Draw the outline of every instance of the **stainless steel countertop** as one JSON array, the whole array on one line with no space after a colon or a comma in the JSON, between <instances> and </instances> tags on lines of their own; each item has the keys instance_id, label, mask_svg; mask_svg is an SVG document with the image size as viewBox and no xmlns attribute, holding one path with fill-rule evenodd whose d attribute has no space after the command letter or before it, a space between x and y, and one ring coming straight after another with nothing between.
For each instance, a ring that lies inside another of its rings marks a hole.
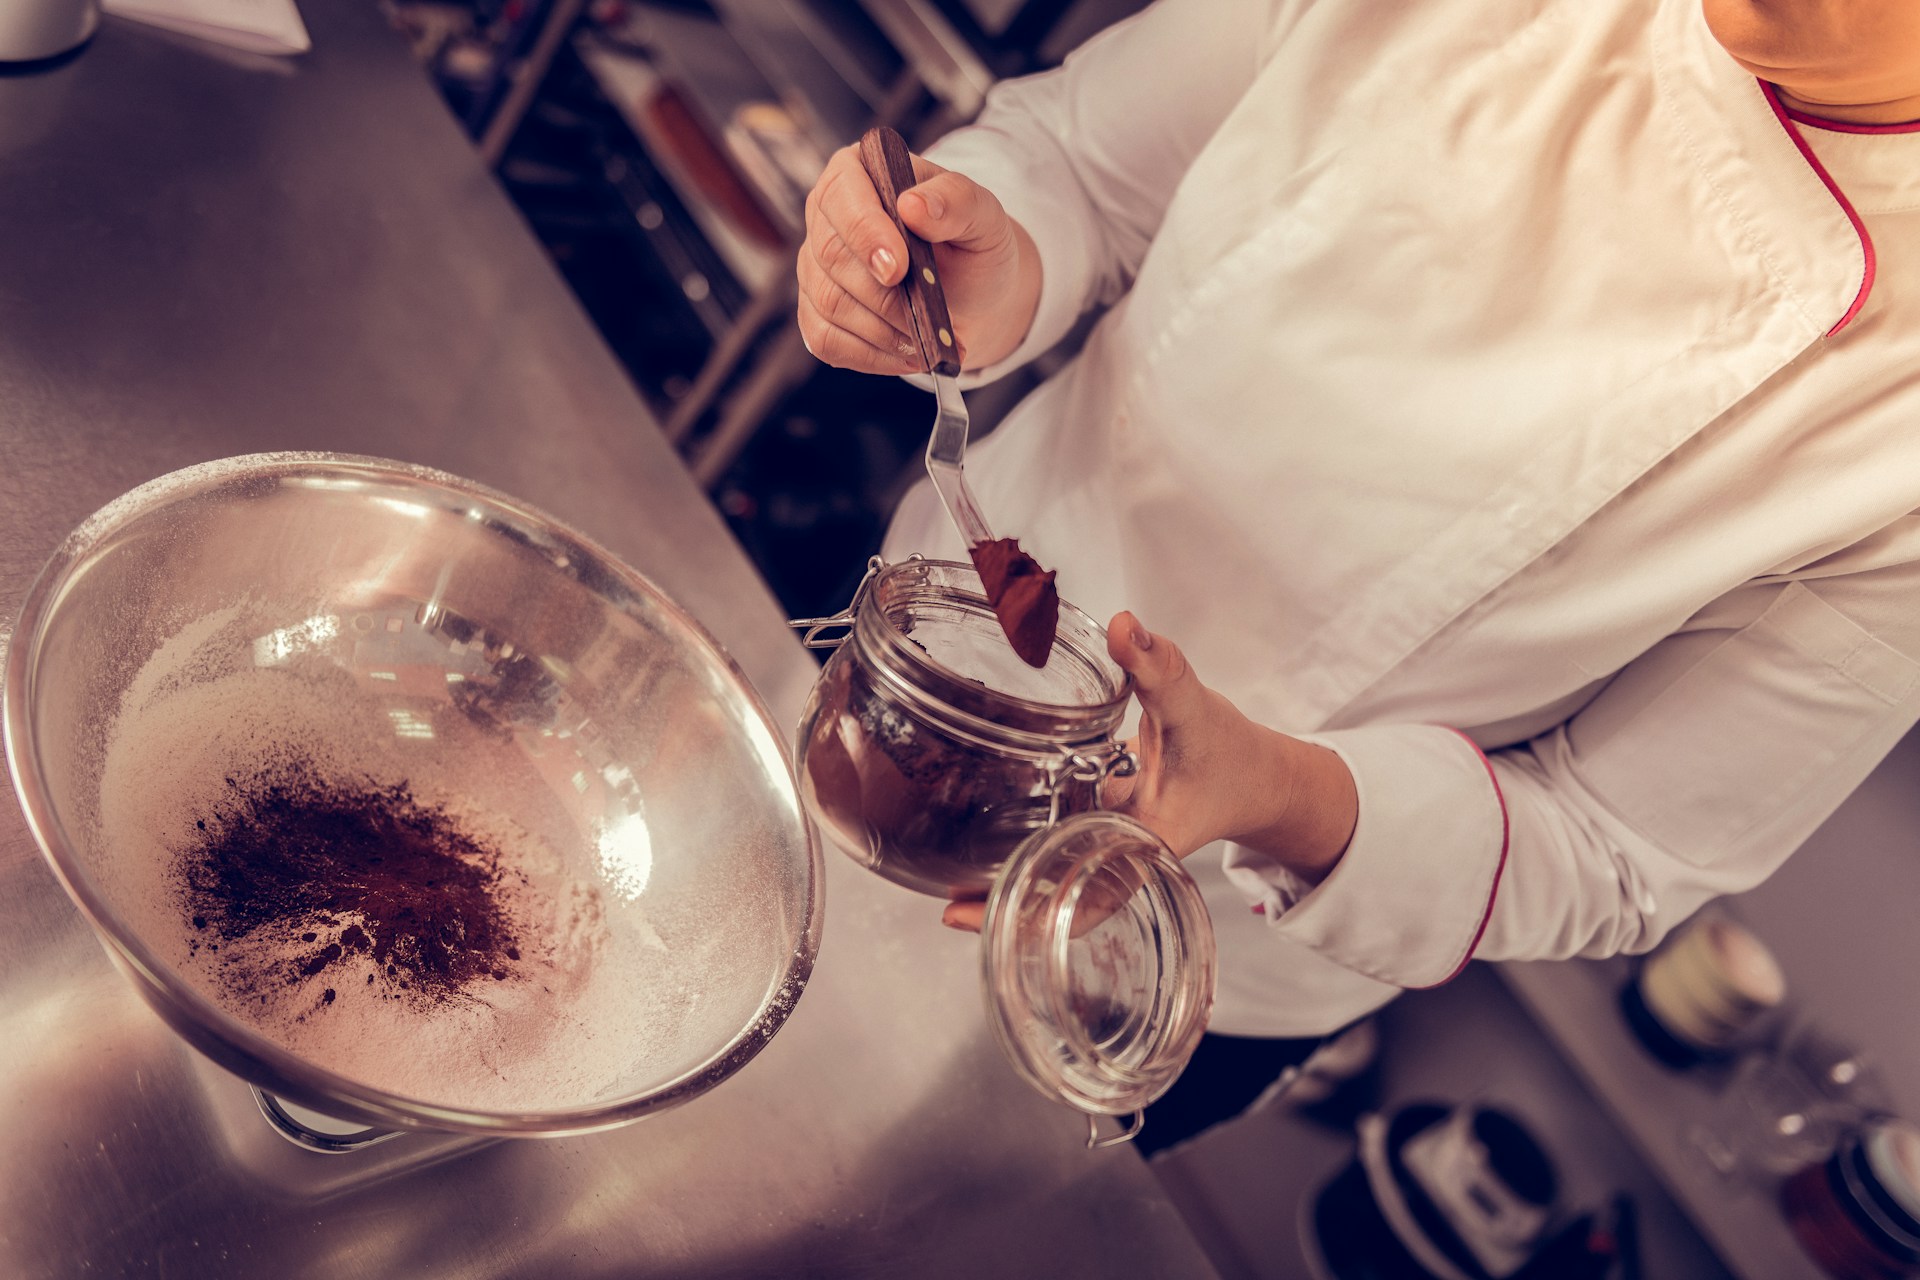
<instances>
[{"instance_id":1,"label":"stainless steel countertop","mask_svg":"<svg viewBox=\"0 0 1920 1280\"><path fill-rule=\"evenodd\" d=\"M784 723L794 722L815 667L786 631L773 601L662 440L622 374L370 0L306 0L315 51L292 65L256 59L109 19L92 46L65 68L0 81L0 636L39 566L66 531L111 497L157 474L213 457L271 449L331 449L429 463L501 488L572 522L659 581L729 646ZM1081 1118L1030 1093L1000 1058L983 1022L974 941L937 928L937 904L893 888L829 852L825 941L814 977L787 1028L735 1079L683 1108L608 1135L501 1143L373 1182L345 1161L266 1144L280 1180L263 1183L234 1152L263 1132L228 1078L211 1073L136 999L41 862L9 793L0 819L0 1274L317 1276L1210 1275L1205 1259L1144 1165L1129 1151L1086 1152Z\"/></svg>"}]
</instances>

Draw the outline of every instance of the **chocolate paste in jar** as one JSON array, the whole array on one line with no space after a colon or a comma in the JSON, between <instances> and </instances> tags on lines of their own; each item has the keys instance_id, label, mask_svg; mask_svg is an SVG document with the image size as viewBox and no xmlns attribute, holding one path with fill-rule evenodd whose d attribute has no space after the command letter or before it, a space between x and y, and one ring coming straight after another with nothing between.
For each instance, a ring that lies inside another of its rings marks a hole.
<instances>
[{"instance_id":1,"label":"chocolate paste in jar","mask_svg":"<svg viewBox=\"0 0 1920 1280\"><path fill-rule=\"evenodd\" d=\"M1046 773L1039 763L951 738L877 690L869 673L853 662L830 662L814 695L823 706L840 710L817 716L805 747L805 784L815 814L875 872L906 887L943 898L984 896L997 872L1022 842L1056 818L1096 808L1098 790L1093 782L1062 780L1056 811Z\"/></svg>"}]
</instances>

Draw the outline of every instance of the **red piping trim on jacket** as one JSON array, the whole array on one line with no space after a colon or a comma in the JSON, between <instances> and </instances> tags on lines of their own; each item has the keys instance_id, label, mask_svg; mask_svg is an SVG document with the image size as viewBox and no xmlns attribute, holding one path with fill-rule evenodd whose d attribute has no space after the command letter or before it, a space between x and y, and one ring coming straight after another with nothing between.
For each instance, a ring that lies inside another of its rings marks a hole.
<instances>
[{"instance_id":1,"label":"red piping trim on jacket","mask_svg":"<svg viewBox=\"0 0 1920 1280\"><path fill-rule=\"evenodd\" d=\"M1793 122L1793 115L1782 102L1774 85L1763 80L1759 84L1776 117L1801 154L1837 202L1853 226L1861 245L1863 256L1863 272L1861 285L1852 304L1841 318L1827 333L1828 338L1835 336L1851 322L1863 307L1874 283L1877 266L1876 254L1872 240L1862 220L1838 184L1831 176Z\"/></svg>"},{"instance_id":2,"label":"red piping trim on jacket","mask_svg":"<svg viewBox=\"0 0 1920 1280\"><path fill-rule=\"evenodd\" d=\"M1872 135L1920 133L1920 120L1894 124L1864 124L1830 119L1789 107L1785 109L1789 118L1797 123L1832 132Z\"/></svg>"},{"instance_id":3,"label":"red piping trim on jacket","mask_svg":"<svg viewBox=\"0 0 1920 1280\"><path fill-rule=\"evenodd\" d=\"M1473 749L1484 767L1501 811L1502 829L1500 851L1485 910L1466 952L1454 970L1438 982L1409 990L1429 990L1450 982L1463 972L1472 959L1490 924L1501 881L1508 858L1511 832L1511 820L1504 794L1492 765L1485 753L1469 736L1457 729L1447 726Z\"/></svg>"}]
</instances>

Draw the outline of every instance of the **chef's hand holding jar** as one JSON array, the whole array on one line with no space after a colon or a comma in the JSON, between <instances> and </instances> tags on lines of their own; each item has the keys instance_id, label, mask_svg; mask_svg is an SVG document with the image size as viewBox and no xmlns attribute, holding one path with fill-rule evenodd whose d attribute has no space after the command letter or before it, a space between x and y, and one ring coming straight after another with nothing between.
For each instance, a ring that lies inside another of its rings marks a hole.
<instances>
[{"instance_id":1,"label":"chef's hand holding jar","mask_svg":"<svg viewBox=\"0 0 1920 1280\"><path fill-rule=\"evenodd\" d=\"M1140 708L1139 735L1128 745L1139 765L1133 773L1108 779L1102 799L1104 806L1137 819L1182 858L1222 839L1267 854L1309 885L1321 881L1337 861L1353 830L1357 807L1352 777L1336 753L1255 724L1218 693L1205 687L1174 642L1147 630L1129 612L1116 615L1106 630L1109 656L1131 677ZM978 932L985 911L982 902L950 903L942 918L949 927Z\"/></svg>"},{"instance_id":2,"label":"chef's hand holding jar","mask_svg":"<svg viewBox=\"0 0 1920 1280\"><path fill-rule=\"evenodd\" d=\"M1108 651L1138 685L1141 773L1106 796L1184 856L1207 901L1219 947L1213 1041L1274 1064L1408 989L1445 983L1472 959L1547 959L1646 951L1704 903L1771 875L1920 718L1920 217L1920 7L1903 0L1793 6L1746 0L1602 0L1517 6L1500 0L1162 0L1090 41L1059 69L996 86L977 122L935 142L897 206L903 223L933 245L969 387L992 383L1050 351L1092 314L1082 347L968 453L967 477L994 526L1058 572L1062 596L1110 623ZM905 250L851 150L835 156L809 201L797 320L810 351L841 368L898 376L922 368L902 300ZM901 503L882 554L964 561L965 551L924 483Z\"/></svg>"}]
</instances>

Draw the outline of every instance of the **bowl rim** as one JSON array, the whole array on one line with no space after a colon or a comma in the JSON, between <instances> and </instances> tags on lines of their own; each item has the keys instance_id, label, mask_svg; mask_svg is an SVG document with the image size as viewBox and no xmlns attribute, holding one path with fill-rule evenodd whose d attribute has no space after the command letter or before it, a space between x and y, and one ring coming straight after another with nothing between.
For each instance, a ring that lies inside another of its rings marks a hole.
<instances>
[{"instance_id":1,"label":"bowl rim","mask_svg":"<svg viewBox=\"0 0 1920 1280\"><path fill-rule=\"evenodd\" d=\"M804 809L790 745L759 693L731 655L704 626L651 579L569 524L499 490L434 468L378 457L321 451L277 451L210 460L155 477L110 501L66 535L34 579L22 601L5 654L4 682L0 682L0 739L26 825L46 862L118 967L125 969L148 1004L183 1037L221 1065L265 1089L330 1114L377 1124L493 1136L558 1136L613 1128L690 1100L725 1080L759 1052L790 1016L810 977L824 924L824 865L818 837ZM36 657L70 575L92 550L136 521L222 487L311 472L442 491L546 543L558 543L570 560L578 553L638 597L646 598L701 645L735 685L780 756L789 783L784 800L804 839L808 871L804 924L795 948L744 1026L704 1060L643 1093L550 1111L495 1111L443 1104L365 1085L291 1052L226 1012L162 962L133 930L125 928L72 852L78 849L56 814L28 721Z\"/></svg>"}]
</instances>

